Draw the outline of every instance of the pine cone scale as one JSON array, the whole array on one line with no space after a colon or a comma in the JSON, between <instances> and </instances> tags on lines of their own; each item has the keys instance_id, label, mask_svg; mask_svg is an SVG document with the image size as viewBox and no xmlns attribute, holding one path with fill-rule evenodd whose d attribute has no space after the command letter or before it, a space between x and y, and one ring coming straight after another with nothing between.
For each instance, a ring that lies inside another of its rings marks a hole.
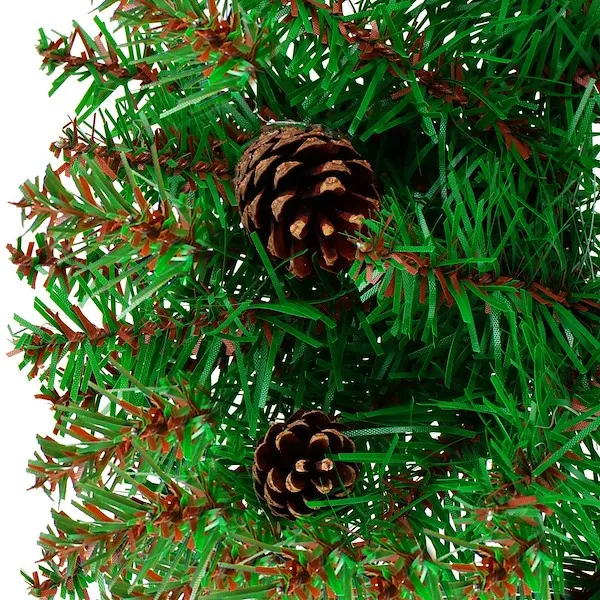
<instances>
[{"instance_id":1,"label":"pine cone scale","mask_svg":"<svg viewBox=\"0 0 600 600\"><path fill-rule=\"evenodd\" d=\"M288 254L287 245L287 238L285 234L285 227L273 221L272 226L271 234L267 243L267 250L274 256L281 259L285 259Z\"/></svg>"},{"instance_id":2,"label":"pine cone scale","mask_svg":"<svg viewBox=\"0 0 600 600\"><path fill-rule=\"evenodd\" d=\"M305 488L307 481L305 477L296 470L294 469L287 475L285 483L286 487L290 492L294 493L301 492Z\"/></svg>"},{"instance_id":3,"label":"pine cone scale","mask_svg":"<svg viewBox=\"0 0 600 600\"><path fill-rule=\"evenodd\" d=\"M318 237L321 251L323 259L326 265L330 267L334 265L337 260L339 255L336 247L334 242L327 240L324 236L320 235Z\"/></svg>"},{"instance_id":4,"label":"pine cone scale","mask_svg":"<svg viewBox=\"0 0 600 600\"><path fill-rule=\"evenodd\" d=\"M247 155L247 165L248 169L254 169L259 162L271 151L275 148L276 142L276 132L272 132L261 138L252 147L253 151Z\"/></svg>"},{"instance_id":5,"label":"pine cone scale","mask_svg":"<svg viewBox=\"0 0 600 600\"><path fill-rule=\"evenodd\" d=\"M309 439L310 435L310 426L305 422L301 420L297 420L290 423L287 427L287 429L292 432L296 435L304 440Z\"/></svg>"},{"instance_id":6,"label":"pine cone scale","mask_svg":"<svg viewBox=\"0 0 600 600\"><path fill-rule=\"evenodd\" d=\"M271 209L274 216L277 222L281 222L283 217L283 211L287 202L291 201L295 196L295 191L288 191L281 194L272 202Z\"/></svg>"},{"instance_id":7,"label":"pine cone scale","mask_svg":"<svg viewBox=\"0 0 600 600\"><path fill-rule=\"evenodd\" d=\"M326 237L332 236L335 231L335 228L331 221L324 215L320 215L319 220L319 227L322 233Z\"/></svg>"},{"instance_id":8,"label":"pine cone scale","mask_svg":"<svg viewBox=\"0 0 600 600\"><path fill-rule=\"evenodd\" d=\"M308 173L313 176L319 176L325 174L330 174L334 173L343 176L352 176L352 171L348 165L348 164L338 159L334 160L328 161L326 163L316 166Z\"/></svg>"},{"instance_id":9,"label":"pine cone scale","mask_svg":"<svg viewBox=\"0 0 600 600\"><path fill-rule=\"evenodd\" d=\"M256 167L254 173L253 183L256 188L261 182L263 177L268 173L269 169L272 165L276 163L279 157L275 156L272 156L261 161Z\"/></svg>"},{"instance_id":10,"label":"pine cone scale","mask_svg":"<svg viewBox=\"0 0 600 600\"><path fill-rule=\"evenodd\" d=\"M329 447L333 453L337 453L341 452L343 445L343 437L338 431L331 429L326 429L321 433L325 434L328 439L328 443Z\"/></svg>"},{"instance_id":11,"label":"pine cone scale","mask_svg":"<svg viewBox=\"0 0 600 600\"><path fill-rule=\"evenodd\" d=\"M294 128L288 128L285 133L280 135L281 139L274 144L273 149L275 151L281 151L286 149L291 146L295 146L297 149L302 141L315 136L313 132L309 131L302 133L295 133L298 131Z\"/></svg>"},{"instance_id":12,"label":"pine cone scale","mask_svg":"<svg viewBox=\"0 0 600 600\"><path fill-rule=\"evenodd\" d=\"M343 484L344 488L351 488L355 483L357 476L357 470L351 466L341 463L338 467L338 473Z\"/></svg>"},{"instance_id":13,"label":"pine cone scale","mask_svg":"<svg viewBox=\"0 0 600 600\"><path fill-rule=\"evenodd\" d=\"M303 212L298 212L295 219L290 227L290 231L293 236L298 240L303 240L309 232L308 225L311 217L310 212L307 211Z\"/></svg>"},{"instance_id":14,"label":"pine cone scale","mask_svg":"<svg viewBox=\"0 0 600 600\"><path fill-rule=\"evenodd\" d=\"M305 459L301 459L295 463L294 469L296 472L304 474L309 473L310 462L309 461Z\"/></svg>"},{"instance_id":15,"label":"pine cone scale","mask_svg":"<svg viewBox=\"0 0 600 600\"><path fill-rule=\"evenodd\" d=\"M248 148L237 167L235 180L236 196L241 213L243 225L250 231L257 231L272 258L290 261L289 269L301 279L312 272L311 257L314 252L318 255L322 266L335 272L351 263L356 253L355 244L348 240L360 231L364 219L379 209L379 198L374 185L374 175L368 162L362 159L349 141L335 136L318 127L312 127L306 130L291 127L266 132ZM304 251L302 257L291 257Z\"/></svg>"},{"instance_id":16,"label":"pine cone scale","mask_svg":"<svg viewBox=\"0 0 600 600\"><path fill-rule=\"evenodd\" d=\"M302 454L304 444L302 442L301 438L295 434L292 430L287 429L278 435L275 441L275 446L282 456L288 457L295 462L297 458L301 456Z\"/></svg>"},{"instance_id":17,"label":"pine cone scale","mask_svg":"<svg viewBox=\"0 0 600 600\"><path fill-rule=\"evenodd\" d=\"M293 497L288 500L287 508L291 515L293 517L297 518L305 516L311 513L311 509L306 505L306 500L301 494L297 497Z\"/></svg>"},{"instance_id":18,"label":"pine cone scale","mask_svg":"<svg viewBox=\"0 0 600 600\"><path fill-rule=\"evenodd\" d=\"M309 455L313 456L317 456L326 452L329 446L329 441L327 436L323 433L317 433L311 437L308 447Z\"/></svg>"},{"instance_id":19,"label":"pine cone scale","mask_svg":"<svg viewBox=\"0 0 600 600\"><path fill-rule=\"evenodd\" d=\"M285 494L287 490L286 485L286 476L280 468L274 467L269 472L267 476L267 483L270 488L271 489L282 494Z\"/></svg>"},{"instance_id":20,"label":"pine cone scale","mask_svg":"<svg viewBox=\"0 0 600 600\"><path fill-rule=\"evenodd\" d=\"M263 493L269 507L279 509L283 511L287 508L287 500L285 494L281 494L272 489L268 484L265 484L263 488Z\"/></svg>"},{"instance_id":21,"label":"pine cone scale","mask_svg":"<svg viewBox=\"0 0 600 600\"><path fill-rule=\"evenodd\" d=\"M248 216L252 221L256 227L261 227L263 220L260 215L260 204L262 196L262 193L259 193L250 205L248 212Z\"/></svg>"},{"instance_id":22,"label":"pine cone scale","mask_svg":"<svg viewBox=\"0 0 600 600\"><path fill-rule=\"evenodd\" d=\"M321 159L323 154L327 155L334 152L333 146L328 145L326 141L315 137L310 137L303 142L300 146L293 154L294 157L300 157L304 152L311 151L311 153L316 150L319 154L317 156L321 155L320 157Z\"/></svg>"},{"instance_id":23,"label":"pine cone scale","mask_svg":"<svg viewBox=\"0 0 600 600\"><path fill-rule=\"evenodd\" d=\"M291 161L282 163L276 168L273 180L273 185L274 189L278 189L279 185L285 178L291 174L296 170L297 172L303 165L303 163L298 161Z\"/></svg>"},{"instance_id":24,"label":"pine cone scale","mask_svg":"<svg viewBox=\"0 0 600 600\"><path fill-rule=\"evenodd\" d=\"M308 276L312 273L312 263L306 253L298 254L306 250L306 244L301 244L295 240L292 240L292 255L297 255L290 259L290 269L298 278L302 279Z\"/></svg>"}]
</instances>

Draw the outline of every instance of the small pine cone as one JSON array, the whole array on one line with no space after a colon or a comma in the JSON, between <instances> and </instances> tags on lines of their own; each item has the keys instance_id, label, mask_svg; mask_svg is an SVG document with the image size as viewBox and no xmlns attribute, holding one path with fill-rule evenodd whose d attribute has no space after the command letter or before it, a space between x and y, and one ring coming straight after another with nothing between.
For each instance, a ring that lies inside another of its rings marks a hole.
<instances>
[{"instance_id":1,"label":"small pine cone","mask_svg":"<svg viewBox=\"0 0 600 600\"><path fill-rule=\"evenodd\" d=\"M312 273L311 255L317 251L322 268L338 273L355 259L356 246L347 236L354 236L361 229L364 218L379 210L379 196L375 187L372 166L363 160L348 140L327 132L321 126L302 128L292 127L267 129L244 153L236 169L234 185L244 227L250 232L257 231L272 257L283 260L290 259L290 271L301 279ZM290 257L304 251L299 257Z\"/></svg>"},{"instance_id":2,"label":"small pine cone","mask_svg":"<svg viewBox=\"0 0 600 600\"><path fill-rule=\"evenodd\" d=\"M325 455L329 453L355 452L355 443L340 431L342 425L331 420L329 416L319 410L307 411L300 410L284 423L274 423L259 442L255 451L252 470L256 494L265 501L273 515L292 519L310 514L315 510L308 507L305 501L322 500L326 497L344 497L353 489L358 475L358 467L355 463L334 462Z\"/></svg>"}]
</instances>

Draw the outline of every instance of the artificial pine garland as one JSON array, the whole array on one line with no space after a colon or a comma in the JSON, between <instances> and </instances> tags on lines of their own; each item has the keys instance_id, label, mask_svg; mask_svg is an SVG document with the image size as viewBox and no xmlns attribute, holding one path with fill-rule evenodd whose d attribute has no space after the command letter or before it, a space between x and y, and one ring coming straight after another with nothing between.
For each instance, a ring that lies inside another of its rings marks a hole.
<instances>
[{"instance_id":1,"label":"artificial pine garland","mask_svg":"<svg viewBox=\"0 0 600 600\"><path fill-rule=\"evenodd\" d=\"M71 76L89 83L72 121L51 148L61 164L22 186L20 205L31 231L8 248L21 278L46 288L52 304L36 300L39 324L19 318L14 351L55 411L55 435L40 439L40 450L29 465L36 484L63 500L70 489L77 498L40 537L43 561L27 581L36 597L193 600L200 598L483 599L600 598L599 294L598 263L600 220L595 212L597 151L592 134L598 119L599 0L421 1L106 0L98 3L97 31L50 38L43 32L39 50L57 88ZM277 196L274 166L297 161L293 212ZM282 145L269 145L263 181L251 154L270 132ZM296 157L298 137L308 133L324 149ZM304 220L311 243L297 245ZM269 242L271 231L282 222L279 243Z\"/></svg>"}]
</instances>

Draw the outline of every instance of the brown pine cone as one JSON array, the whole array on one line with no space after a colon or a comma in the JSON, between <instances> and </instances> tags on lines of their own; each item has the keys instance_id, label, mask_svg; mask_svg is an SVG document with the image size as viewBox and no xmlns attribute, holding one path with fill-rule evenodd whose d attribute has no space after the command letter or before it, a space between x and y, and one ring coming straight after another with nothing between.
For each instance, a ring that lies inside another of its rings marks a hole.
<instances>
[{"instance_id":1,"label":"brown pine cone","mask_svg":"<svg viewBox=\"0 0 600 600\"><path fill-rule=\"evenodd\" d=\"M265 501L273 515L292 519L310 514L314 510L307 506L306 501L322 500L326 497L344 497L353 489L358 475L358 467L355 463L334 462L325 455L356 451L354 442L340 431L342 425L331 420L329 416L319 410L307 411L300 410L284 423L274 423L259 442L255 451L252 470L256 494Z\"/></svg>"},{"instance_id":2,"label":"brown pine cone","mask_svg":"<svg viewBox=\"0 0 600 600\"><path fill-rule=\"evenodd\" d=\"M361 229L364 218L378 211L380 205L371 165L361 157L348 140L327 132L319 125L304 128L292 127L267 129L244 153L236 168L234 185L244 227L250 232L257 231L271 256L283 260L291 258L289 268L300 279L312 273L312 253L317 253L322 267L338 273L355 259L356 246L351 239ZM304 251L302 255L292 258L294 254Z\"/></svg>"}]
</instances>

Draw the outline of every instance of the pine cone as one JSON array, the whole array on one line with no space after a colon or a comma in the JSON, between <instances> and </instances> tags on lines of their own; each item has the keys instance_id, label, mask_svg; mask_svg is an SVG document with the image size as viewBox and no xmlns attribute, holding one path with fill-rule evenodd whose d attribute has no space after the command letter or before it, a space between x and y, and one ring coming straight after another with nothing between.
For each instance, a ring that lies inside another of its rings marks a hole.
<instances>
[{"instance_id":1,"label":"pine cone","mask_svg":"<svg viewBox=\"0 0 600 600\"><path fill-rule=\"evenodd\" d=\"M284 423L274 423L259 442L255 451L252 471L257 495L264 500L274 515L291 519L309 514L314 510L307 506L306 501L323 500L325 496L343 497L354 488L359 468L355 463L333 462L326 453L355 452L355 443L340 431L342 425L331 420L329 416L319 410L307 411L300 410Z\"/></svg>"},{"instance_id":2,"label":"pine cone","mask_svg":"<svg viewBox=\"0 0 600 600\"><path fill-rule=\"evenodd\" d=\"M285 260L300 252L305 251L301 256L291 258L289 268L300 279L312 273L311 255L317 251L321 266L333 272L339 272L354 260L356 248L348 236L354 236L361 228L363 219L379 209L379 197L374 184L374 175L370 164L362 159L348 140L331 134L318 126L301 129L296 127L276 128L265 131L244 153L237 167L234 184L244 226L249 232L257 230L272 257Z\"/></svg>"}]
</instances>

